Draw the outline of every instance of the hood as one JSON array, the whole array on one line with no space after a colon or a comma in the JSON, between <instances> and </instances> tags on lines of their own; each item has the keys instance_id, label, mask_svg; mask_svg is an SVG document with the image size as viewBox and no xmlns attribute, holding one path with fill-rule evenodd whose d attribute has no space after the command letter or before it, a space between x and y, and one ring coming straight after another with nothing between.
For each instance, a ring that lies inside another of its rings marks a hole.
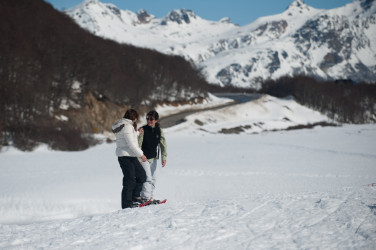
<instances>
[{"instance_id":1,"label":"hood","mask_svg":"<svg viewBox=\"0 0 376 250\"><path fill-rule=\"evenodd\" d=\"M112 125L112 131L115 133L119 132L126 124L128 124L132 125L132 121L128 119L124 118L121 118L121 119L117 121L117 122Z\"/></svg>"}]
</instances>

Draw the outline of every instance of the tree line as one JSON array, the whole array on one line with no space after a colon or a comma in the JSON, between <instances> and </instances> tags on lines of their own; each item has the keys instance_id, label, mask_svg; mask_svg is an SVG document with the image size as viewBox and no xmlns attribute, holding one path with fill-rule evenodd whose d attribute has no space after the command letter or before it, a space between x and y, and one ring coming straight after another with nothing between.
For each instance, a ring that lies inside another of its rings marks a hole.
<instances>
[{"instance_id":1,"label":"tree line","mask_svg":"<svg viewBox=\"0 0 376 250\"><path fill-rule=\"evenodd\" d=\"M260 92L279 97L293 96L300 104L316 110L341 123L350 123L359 124L376 122L376 84L355 83L351 80L319 81L307 76L296 76L294 77L283 77L279 79L266 81L263 86Z\"/></svg>"}]
</instances>

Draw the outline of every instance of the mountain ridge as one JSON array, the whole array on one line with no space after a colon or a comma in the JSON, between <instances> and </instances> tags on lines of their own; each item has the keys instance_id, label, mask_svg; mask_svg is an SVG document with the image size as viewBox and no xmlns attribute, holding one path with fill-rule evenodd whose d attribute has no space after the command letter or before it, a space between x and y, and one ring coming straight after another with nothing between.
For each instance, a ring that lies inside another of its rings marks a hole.
<instances>
[{"instance_id":1,"label":"mountain ridge","mask_svg":"<svg viewBox=\"0 0 376 250\"><path fill-rule=\"evenodd\" d=\"M247 87L259 89L262 82L268 79L276 79L283 76L306 75L312 76L318 79L327 80L348 78L358 82L370 82L376 78L376 36L376 5L374 0L370 1L356 0L342 7L328 10L322 9L316 9L308 5L302 0L295 0L282 13L270 16L261 17L246 26L238 26L228 21L211 21L203 19L190 10L183 9L170 11L165 17L157 18L145 11L140 15L127 10L118 9L117 19L109 10L115 5L109 4L104 4L99 1L85 0L85 7L81 4L66 11L80 26L99 36L115 40L121 43L128 43L136 46L150 48L166 54L179 55L190 61L200 68L210 83L225 86ZM83 13L87 18L80 18L76 13ZM139 21L140 16L146 18L146 22Z\"/></svg>"}]
</instances>

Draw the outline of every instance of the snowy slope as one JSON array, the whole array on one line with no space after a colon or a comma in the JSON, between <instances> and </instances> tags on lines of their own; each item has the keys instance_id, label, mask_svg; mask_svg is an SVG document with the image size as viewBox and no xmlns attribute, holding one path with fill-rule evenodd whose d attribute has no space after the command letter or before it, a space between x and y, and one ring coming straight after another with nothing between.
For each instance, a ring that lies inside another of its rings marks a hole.
<instances>
[{"instance_id":1,"label":"snowy slope","mask_svg":"<svg viewBox=\"0 0 376 250\"><path fill-rule=\"evenodd\" d=\"M351 78L356 81L374 81L376 74L376 2L357 0L340 8L329 10L319 10L306 5L303 0L294 0L282 14L260 18L251 24L242 27L232 24L230 20L225 18L219 21L210 21L202 19L192 11L183 9L179 10L173 10L164 17L159 19L143 10L136 13L126 10L121 10L110 4L104 4L96 0L85 0L83 3L67 11L67 12L79 25L97 35L121 42L158 50L163 53L180 55L193 62L202 69L209 82L221 85L230 85L259 88L261 79L274 79L287 75L305 74L325 79Z\"/></svg>"},{"instance_id":2,"label":"snowy slope","mask_svg":"<svg viewBox=\"0 0 376 250\"><path fill-rule=\"evenodd\" d=\"M115 143L103 144L81 152L54 152L42 147L34 152L27 153L8 148L0 154L0 249L7 249L258 249L373 249L376 244L376 187L371 185L376 182L375 125L347 125L340 127L318 127L308 130L269 132L254 134L227 135L207 132L189 126L178 131L173 127L165 130L169 154L166 168L159 168L156 198L167 198L168 202L164 205L133 209L120 210L120 198L122 175L115 154ZM293 104L293 100L278 100L265 97L265 104L242 103L238 109L251 114L261 115L260 108L266 108L259 121L270 123L281 118L279 112L284 112L272 104L281 101L291 110L290 119L299 117L308 120L312 114ZM243 125L245 119L242 112L231 114L232 125ZM211 117L220 117L225 110L221 109L211 113Z\"/></svg>"},{"instance_id":3,"label":"snowy slope","mask_svg":"<svg viewBox=\"0 0 376 250\"><path fill-rule=\"evenodd\" d=\"M273 130L281 130L300 125L304 125L313 124L321 122L331 122L329 118L316 111L310 109L299 104L291 97L283 99L265 95L255 101L248 102L228 107L213 111L206 111L191 115L186 118L186 122L174 127L173 131L191 130L196 129L212 133L220 133L225 130L239 129L244 133L256 133Z\"/></svg>"}]
</instances>

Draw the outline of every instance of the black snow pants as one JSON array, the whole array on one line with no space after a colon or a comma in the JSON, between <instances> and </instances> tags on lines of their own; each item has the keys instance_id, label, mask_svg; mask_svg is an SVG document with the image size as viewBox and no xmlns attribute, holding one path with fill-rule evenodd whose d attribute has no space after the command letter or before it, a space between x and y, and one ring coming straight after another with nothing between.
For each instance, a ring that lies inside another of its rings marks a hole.
<instances>
[{"instance_id":1,"label":"black snow pants","mask_svg":"<svg viewBox=\"0 0 376 250\"><path fill-rule=\"evenodd\" d=\"M140 197L140 193L142 189L143 184L146 180L146 175L145 171L136 157L129 157L123 156L118 158L118 160L123 173L123 187L121 197L121 204L123 209L128 207L132 204L132 200L136 197Z\"/></svg>"}]
</instances>

